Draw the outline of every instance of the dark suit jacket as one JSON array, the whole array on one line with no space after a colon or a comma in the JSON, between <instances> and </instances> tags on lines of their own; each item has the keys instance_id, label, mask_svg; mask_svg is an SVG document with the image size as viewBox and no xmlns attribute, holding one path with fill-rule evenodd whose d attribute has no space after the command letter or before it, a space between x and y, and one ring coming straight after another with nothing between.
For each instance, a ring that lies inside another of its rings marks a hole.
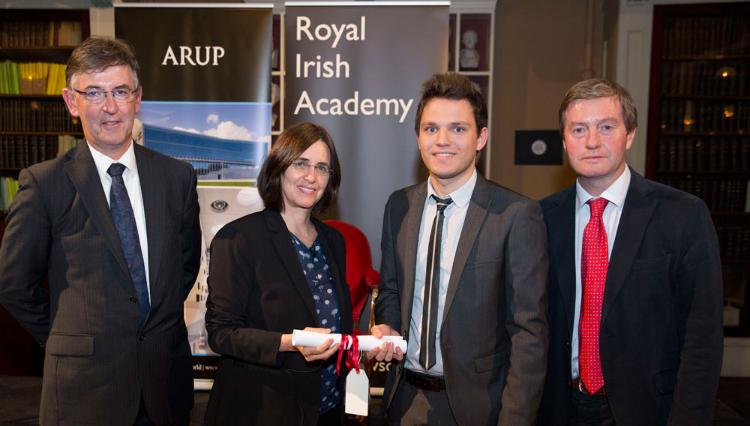
<instances>
[{"instance_id":1,"label":"dark suit jacket","mask_svg":"<svg viewBox=\"0 0 750 426\"><path fill-rule=\"evenodd\" d=\"M460 425L483 425L487 424L524 425L533 424L541 396L546 364L547 341L546 296L545 289L548 264L545 231L540 209L537 203L487 181L479 175L468 209L456 252L447 291L440 339L447 393L453 413ZM376 323L388 324L406 338L410 344L417 344L409 335L419 230L427 191L426 182L392 193L385 209L382 239L382 259L380 292L376 306ZM390 404L402 374L402 363L390 371L384 395L386 404Z\"/></svg>"},{"instance_id":2,"label":"dark suit jacket","mask_svg":"<svg viewBox=\"0 0 750 426\"><path fill-rule=\"evenodd\" d=\"M61 157L35 165L21 172L19 191L7 217L7 227L0 253L0 301L31 333L46 350L40 417L42 424L101 425L133 424L142 395L151 419L158 424L167 424L187 417L192 406L192 385L190 352L183 316L183 302L193 284L199 267L200 239L195 173L189 165L137 145L135 150L146 218L148 244L151 304L150 316L143 328L138 329L139 317L134 288L89 147L82 143ZM47 275L49 290L40 286Z\"/></svg>"},{"instance_id":3,"label":"dark suit jacket","mask_svg":"<svg viewBox=\"0 0 750 426\"><path fill-rule=\"evenodd\" d=\"M711 423L722 358L722 286L718 242L708 209L700 199L667 186L647 180L633 172L610 258L603 305L600 336L600 353L606 389L613 414L618 425L707 425ZM576 185L541 201L548 230L551 264L549 282L550 306L550 346L548 374L540 417L542 425L566 425L570 413L571 345L575 297L575 207Z\"/></svg>"},{"instance_id":4,"label":"dark suit jacket","mask_svg":"<svg viewBox=\"0 0 750 426\"><path fill-rule=\"evenodd\" d=\"M313 298L285 223L278 212L267 209L230 222L221 229L212 241L206 321L209 344L214 351L223 355L206 412L206 423L210 425L248 424L263 425L287 425L316 424L320 402L320 369L323 362L307 363L299 352L279 352L280 336L293 330L317 326L318 320ZM313 218L333 279L341 314L343 333L352 333L351 301L345 279L345 242L339 232ZM328 362L335 362L335 355Z\"/></svg>"}]
</instances>

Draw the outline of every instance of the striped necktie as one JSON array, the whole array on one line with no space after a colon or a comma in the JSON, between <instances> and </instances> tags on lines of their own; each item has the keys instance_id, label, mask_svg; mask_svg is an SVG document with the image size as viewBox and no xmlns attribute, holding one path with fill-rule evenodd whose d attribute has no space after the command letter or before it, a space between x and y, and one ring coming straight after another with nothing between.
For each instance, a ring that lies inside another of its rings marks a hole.
<instances>
[{"instance_id":1,"label":"striped necktie","mask_svg":"<svg viewBox=\"0 0 750 426\"><path fill-rule=\"evenodd\" d=\"M443 199L431 194L436 203L436 213L432 224L428 249L424 290L422 323L419 360L424 369L428 370L436 364L436 333L439 298L440 278L440 266L442 235L444 216L444 210L453 202L450 197Z\"/></svg>"}]
</instances>

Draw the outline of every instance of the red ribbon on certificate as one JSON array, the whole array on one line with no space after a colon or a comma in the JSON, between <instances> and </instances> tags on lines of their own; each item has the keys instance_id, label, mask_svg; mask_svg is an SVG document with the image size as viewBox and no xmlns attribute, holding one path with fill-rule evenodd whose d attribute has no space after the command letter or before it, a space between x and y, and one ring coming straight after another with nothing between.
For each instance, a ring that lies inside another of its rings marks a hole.
<instances>
[{"instance_id":1,"label":"red ribbon on certificate","mask_svg":"<svg viewBox=\"0 0 750 426\"><path fill-rule=\"evenodd\" d=\"M353 367L359 375L360 370L359 363L359 344L357 336L355 335L342 334L338 355L336 370L338 376L340 373L342 357L346 351L345 360L346 366L350 371ZM346 350L346 348L349 341L351 341L351 348Z\"/></svg>"}]
</instances>

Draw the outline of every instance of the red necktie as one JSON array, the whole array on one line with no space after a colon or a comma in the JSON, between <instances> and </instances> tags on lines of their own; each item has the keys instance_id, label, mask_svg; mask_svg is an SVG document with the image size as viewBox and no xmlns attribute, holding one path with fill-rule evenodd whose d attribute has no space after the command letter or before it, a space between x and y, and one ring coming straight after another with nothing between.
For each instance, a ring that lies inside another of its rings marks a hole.
<instances>
[{"instance_id":1,"label":"red necktie","mask_svg":"<svg viewBox=\"0 0 750 426\"><path fill-rule=\"evenodd\" d=\"M602 219L602 214L609 201L603 198L589 200L591 216L589 221L584 230L581 263L581 275L583 294L579 325L579 339L580 343L579 358L580 376L587 391L592 395L596 394L604 385L599 349L599 339L602 307L608 266L608 253L607 236Z\"/></svg>"}]
</instances>

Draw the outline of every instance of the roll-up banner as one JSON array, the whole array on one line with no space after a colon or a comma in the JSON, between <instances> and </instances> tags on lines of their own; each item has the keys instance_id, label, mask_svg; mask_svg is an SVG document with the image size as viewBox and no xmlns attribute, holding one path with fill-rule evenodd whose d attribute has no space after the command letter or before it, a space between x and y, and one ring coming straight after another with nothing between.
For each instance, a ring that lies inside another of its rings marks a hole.
<instances>
[{"instance_id":1,"label":"roll-up banner","mask_svg":"<svg viewBox=\"0 0 750 426\"><path fill-rule=\"evenodd\" d=\"M207 388L219 362L208 346L204 320L209 253L208 248L214 235L225 223L264 207L255 187L255 180L271 145L271 105L270 101L272 33L272 5L212 4L117 4L115 10L115 35L133 44L140 66L139 77L143 92L143 101L134 132L138 141L147 147L191 163L198 173L198 189L203 235L202 263L198 278L185 304L185 317L193 358L193 369L197 388Z\"/></svg>"},{"instance_id":2,"label":"roll-up banner","mask_svg":"<svg viewBox=\"0 0 750 426\"><path fill-rule=\"evenodd\" d=\"M421 83L435 73L446 71L448 60L449 2L325 2L300 1L286 3L285 29L286 49L286 85L285 118L287 125L309 120L325 127L333 138L342 167L342 181L337 204L330 215L359 227L368 236L375 266L379 267L382 216L387 199L392 191L417 182L425 177L418 152L414 124Z\"/></svg>"}]
</instances>

